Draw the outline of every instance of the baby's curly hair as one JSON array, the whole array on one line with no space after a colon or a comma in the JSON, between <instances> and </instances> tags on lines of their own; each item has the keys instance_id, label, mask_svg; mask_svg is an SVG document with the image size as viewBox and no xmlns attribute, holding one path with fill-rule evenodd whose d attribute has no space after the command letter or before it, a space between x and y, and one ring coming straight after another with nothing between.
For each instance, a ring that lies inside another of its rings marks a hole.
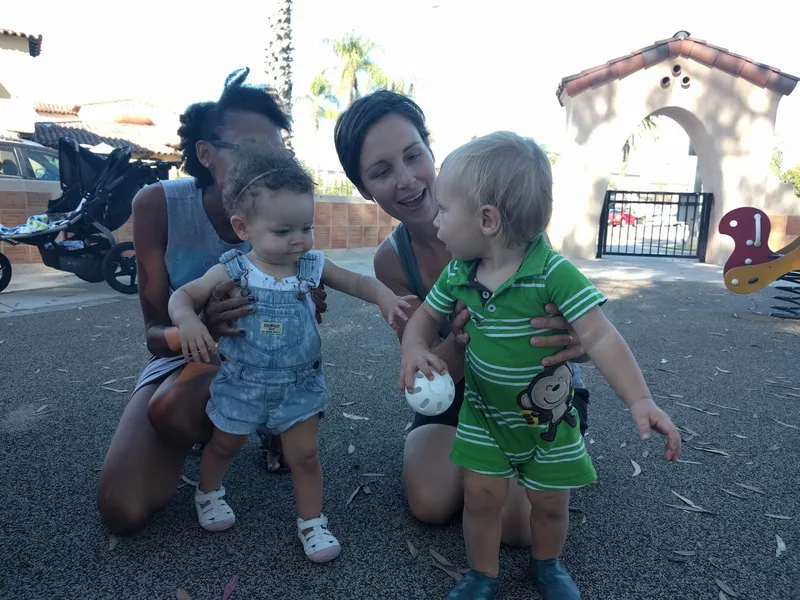
<instances>
[{"instance_id":1,"label":"baby's curly hair","mask_svg":"<svg viewBox=\"0 0 800 600\"><path fill-rule=\"evenodd\" d=\"M296 159L290 151L263 141L248 141L241 144L235 153L223 192L223 206L229 217L236 214L249 218L257 213L256 201L263 197L262 193L265 189L270 191L287 190L300 194L313 194L315 189L313 179Z\"/></svg>"}]
</instances>

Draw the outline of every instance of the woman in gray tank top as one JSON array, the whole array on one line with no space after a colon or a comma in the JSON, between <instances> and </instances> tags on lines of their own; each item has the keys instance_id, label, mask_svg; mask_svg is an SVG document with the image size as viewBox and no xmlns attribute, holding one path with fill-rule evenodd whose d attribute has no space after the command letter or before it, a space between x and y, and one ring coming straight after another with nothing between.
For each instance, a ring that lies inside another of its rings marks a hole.
<instances>
[{"instance_id":1,"label":"woman in gray tank top","mask_svg":"<svg viewBox=\"0 0 800 600\"><path fill-rule=\"evenodd\" d=\"M423 112L407 97L387 91L378 91L356 100L337 120L334 136L337 152L345 173L366 199L374 200L385 212L402 222L377 251L374 260L375 275L397 294L415 294L422 300L451 259L446 246L438 239L433 224L438 208L431 194L436 174ZM452 336L447 325L440 332L441 342L434 351L447 363L457 387L457 397L450 409L435 418L416 415L404 447L403 482L411 512L422 521L435 524L447 523L461 507L463 495L462 472L449 458L463 395L463 344L465 337L461 330L467 320L468 312L463 310L452 322ZM542 362L548 364L584 357L583 347L573 341L571 325L549 304L547 311L556 316L531 321L534 328L561 331L566 333L531 339L536 346L565 348ZM530 545L530 505L521 487L512 484L504 510L503 539L507 544ZM583 428L586 424L586 404L589 396L577 374L575 402Z\"/></svg>"},{"instance_id":2,"label":"woman in gray tank top","mask_svg":"<svg viewBox=\"0 0 800 600\"><path fill-rule=\"evenodd\" d=\"M205 411L210 385L218 369L215 365L191 363L187 365L181 355L180 336L168 317L168 300L172 291L204 274L229 249L249 250L249 244L240 241L233 230L221 204L222 188L228 170L231 150L245 139L261 138L283 146L281 130L289 130L290 122L266 88L243 85L246 71L229 76L225 89L218 101L192 104L181 117L180 136L185 171L193 177L161 182L142 189L133 200L134 238L138 269L140 303L145 321L147 346L153 356L141 373L108 450L98 485L98 507L103 521L113 532L128 533L144 527L154 512L168 504L180 478L183 462L194 444L206 442L212 428ZM233 280L216 288L214 299L205 309L206 320L213 336L241 334L225 325L251 309L249 297L223 298L237 286ZM320 312L325 312L324 292L315 301Z\"/></svg>"}]
</instances>

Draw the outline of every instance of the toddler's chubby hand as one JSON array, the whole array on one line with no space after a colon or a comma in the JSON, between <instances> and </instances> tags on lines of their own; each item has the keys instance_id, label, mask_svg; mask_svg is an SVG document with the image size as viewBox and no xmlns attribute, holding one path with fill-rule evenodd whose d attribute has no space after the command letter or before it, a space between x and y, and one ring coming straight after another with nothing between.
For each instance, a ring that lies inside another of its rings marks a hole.
<instances>
[{"instance_id":1,"label":"toddler's chubby hand","mask_svg":"<svg viewBox=\"0 0 800 600\"><path fill-rule=\"evenodd\" d=\"M681 438L678 431L667 414L657 406L652 398L644 398L633 403L630 408L631 416L639 430L640 437L645 440L650 438L651 430L661 433L666 439L665 460L675 461L680 457L681 449Z\"/></svg>"},{"instance_id":2,"label":"toddler's chubby hand","mask_svg":"<svg viewBox=\"0 0 800 600\"><path fill-rule=\"evenodd\" d=\"M444 374L447 370L447 366L445 362L424 345L419 345L406 348L402 351L401 370L398 384L400 391L414 392L414 379L417 371L422 372L429 380L433 380L432 367L440 374Z\"/></svg>"},{"instance_id":3,"label":"toddler's chubby hand","mask_svg":"<svg viewBox=\"0 0 800 600\"><path fill-rule=\"evenodd\" d=\"M216 345L213 338L204 324L198 319L183 324L179 327L181 339L181 347L184 358L188 362L194 361L210 363L211 361L210 355L216 353Z\"/></svg>"},{"instance_id":4,"label":"toddler's chubby hand","mask_svg":"<svg viewBox=\"0 0 800 600\"><path fill-rule=\"evenodd\" d=\"M400 331L400 322L406 323L409 318L409 314L413 311L410 302L419 298L414 295L409 295L401 297L392 294L391 298L388 297L379 299L379 305L384 318L389 325L393 329L398 332Z\"/></svg>"}]
</instances>

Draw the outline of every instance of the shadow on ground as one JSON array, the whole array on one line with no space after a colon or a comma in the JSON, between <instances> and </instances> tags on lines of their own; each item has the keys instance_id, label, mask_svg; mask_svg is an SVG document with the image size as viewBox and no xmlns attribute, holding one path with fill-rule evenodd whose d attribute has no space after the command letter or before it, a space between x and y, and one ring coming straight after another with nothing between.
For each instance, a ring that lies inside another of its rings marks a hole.
<instances>
[{"instance_id":1,"label":"shadow on ground","mask_svg":"<svg viewBox=\"0 0 800 600\"><path fill-rule=\"evenodd\" d=\"M333 292L323 332L331 405L322 426L321 451L326 479L325 510L344 547L342 558L323 567L306 561L296 540L290 478L265 474L259 463L255 439L246 446L225 480L239 522L231 531L209 535L197 526L190 486L178 488L174 501L143 533L121 540L113 551L94 508L97 471L129 394L102 388L131 390L132 377L147 360L138 305L129 302L0 320L3 387L0 396L0 451L3 468L2 596L16 600L172 598L181 587L195 600L220 598L225 584L235 573L240 581L233 599L441 599L453 582L431 565L430 548L461 565L466 562L458 522L439 528L422 526L408 516L399 479L405 425L412 415L395 389L399 351L395 338L372 307ZM753 296L735 296L715 284L659 283L639 288L633 283L599 283L611 299L605 311L629 341L658 400L678 424L699 434L684 449L685 463L665 464L662 440L638 441L627 411L591 367L584 376L591 389L589 448L599 472L598 484L575 493L572 504L584 512L574 513L564 558L587 600L717 599L716 577L746 598L798 599L800 535L797 466L800 456L800 430L777 423L800 426L799 325L759 317L771 304L769 290ZM503 549L502 567L506 599L537 598L525 576L526 551ZM666 506L680 503L673 490L716 514L686 513ZM386 474L346 506L346 501L367 472ZM186 476L196 479L198 459L187 460ZM788 550L776 558L776 534L784 541ZM725 451L729 457L696 450L704 445ZM633 479L631 459L642 465L642 474ZM759 487L764 495L736 486L736 482ZM344 411L370 419L355 421L343 417ZM420 551L415 560L407 549L408 540ZM674 550L697 552L682 558ZM765 514L793 517L781 521Z\"/></svg>"}]
</instances>

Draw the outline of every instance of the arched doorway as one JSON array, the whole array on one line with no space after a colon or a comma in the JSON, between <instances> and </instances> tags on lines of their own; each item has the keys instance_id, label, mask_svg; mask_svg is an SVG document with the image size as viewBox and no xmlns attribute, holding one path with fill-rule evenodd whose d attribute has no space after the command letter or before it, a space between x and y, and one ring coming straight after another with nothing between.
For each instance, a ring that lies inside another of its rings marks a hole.
<instances>
[{"instance_id":1,"label":"arched doorway","mask_svg":"<svg viewBox=\"0 0 800 600\"><path fill-rule=\"evenodd\" d=\"M548 233L555 247L570 258L595 258L610 174L617 164L621 144L646 115L662 115L678 122L687 132L697 153L705 192L713 195L713 205L709 216L706 260L718 264L724 263L732 248L729 239L716 233L720 217L733 208L744 205L759 207L771 215L790 215L797 211L797 202L790 190L782 188L770 179L769 165L774 139L775 120L780 99L793 91L799 79L691 37L685 31L623 57L563 79L558 91L559 100L566 110L567 144L554 170L554 211Z\"/></svg>"}]
</instances>

